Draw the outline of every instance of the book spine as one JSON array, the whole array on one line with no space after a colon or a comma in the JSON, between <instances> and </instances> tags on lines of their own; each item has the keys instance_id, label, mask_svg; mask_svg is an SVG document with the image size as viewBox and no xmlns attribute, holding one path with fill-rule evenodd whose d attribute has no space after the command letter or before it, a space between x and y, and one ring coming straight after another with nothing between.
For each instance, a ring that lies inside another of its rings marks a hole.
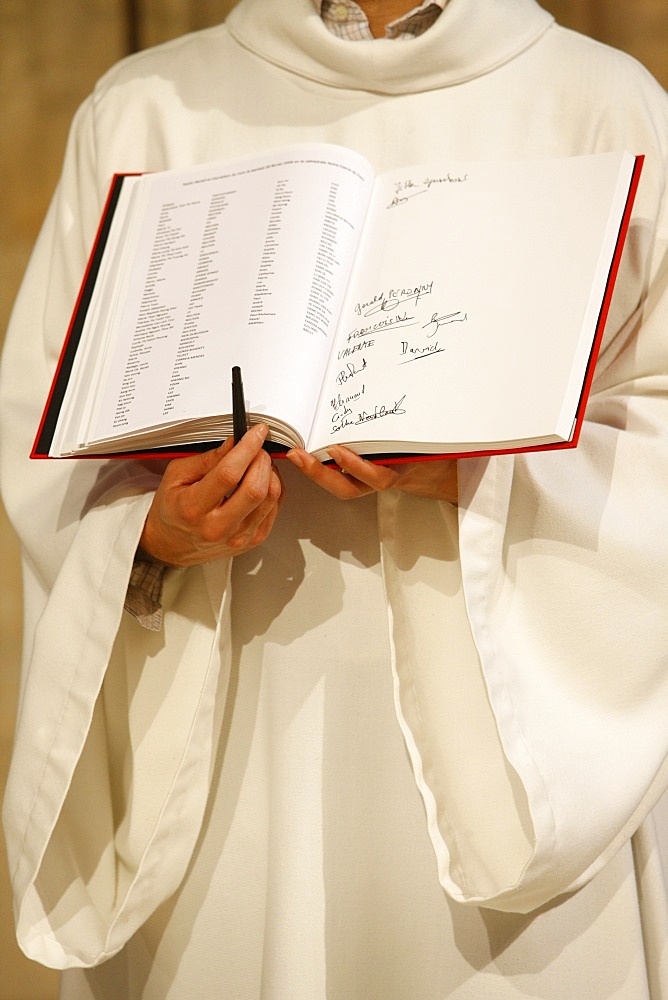
<instances>
[{"instance_id":1,"label":"book spine","mask_svg":"<svg viewBox=\"0 0 668 1000\"><path fill-rule=\"evenodd\" d=\"M127 175L117 174L112 180L105 205L81 286L78 295L35 440L30 458L48 458L58 418L80 340L85 320L107 242L112 222L124 180Z\"/></svg>"}]
</instances>

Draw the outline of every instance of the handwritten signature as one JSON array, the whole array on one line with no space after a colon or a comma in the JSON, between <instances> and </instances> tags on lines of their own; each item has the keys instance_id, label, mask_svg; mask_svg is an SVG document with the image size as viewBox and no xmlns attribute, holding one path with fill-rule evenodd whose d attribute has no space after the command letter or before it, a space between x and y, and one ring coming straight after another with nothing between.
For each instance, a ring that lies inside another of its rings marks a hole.
<instances>
[{"instance_id":1,"label":"handwritten signature","mask_svg":"<svg viewBox=\"0 0 668 1000\"><path fill-rule=\"evenodd\" d=\"M373 348L375 344L375 340L371 339L365 339L357 343L354 343L350 346L344 348L337 352L337 359L340 361L344 360L354 354L363 351Z\"/></svg>"},{"instance_id":2,"label":"handwritten signature","mask_svg":"<svg viewBox=\"0 0 668 1000\"><path fill-rule=\"evenodd\" d=\"M468 179L469 174L457 175L449 172L444 175L435 177L426 177L419 182L409 178L395 182L395 193L386 208L391 209L403 204L412 198L428 192L435 185L465 183Z\"/></svg>"},{"instance_id":3,"label":"handwritten signature","mask_svg":"<svg viewBox=\"0 0 668 1000\"><path fill-rule=\"evenodd\" d=\"M402 303L413 302L417 305L421 298L432 294L434 281L432 280L421 284L394 288L378 293L366 302L358 302L354 308L356 314L365 318L384 312L392 311L398 308Z\"/></svg>"},{"instance_id":4,"label":"handwritten signature","mask_svg":"<svg viewBox=\"0 0 668 1000\"><path fill-rule=\"evenodd\" d=\"M350 342L369 335L378 333L389 329L417 325L414 316L410 315L404 310L394 315L387 316L371 324L354 328L347 336L347 341ZM369 342L373 344L374 340Z\"/></svg>"},{"instance_id":5,"label":"handwritten signature","mask_svg":"<svg viewBox=\"0 0 668 1000\"><path fill-rule=\"evenodd\" d=\"M366 388L364 383L358 391L343 396L339 391L335 397L330 399L330 405L337 415L341 410L344 416L352 412L349 405L351 403L360 400L365 394ZM334 422L335 418L333 415L332 419Z\"/></svg>"},{"instance_id":6,"label":"handwritten signature","mask_svg":"<svg viewBox=\"0 0 668 1000\"><path fill-rule=\"evenodd\" d=\"M353 363L349 362L344 369L337 374L335 381L339 386L343 385L366 369L367 365L367 361L364 357L359 367Z\"/></svg>"},{"instance_id":7,"label":"handwritten signature","mask_svg":"<svg viewBox=\"0 0 668 1000\"><path fill-rule=\"evenodd\" d=\"M411 347L407 341L401 341L401 351L402 355L411 355L398 364L404 364L427 357L433 356L437 354L445 352L445 347L441 346L438 340L429 345L418 347Z\"/></svg>"},{"instance_id":8,"label":"handwritten signature","mask_svg":"<svg viewBox=\"0 0 668 1000\"><path fill-rule=\"evenodd\" d=\"M403 406L405 395L391 405L381 404L376 404L372 410L362 410L358 412L356 420L351 419L352 411L350 407L344 406L343 410L339 410L332 415L332 434L337 433L350 426L355 426L393 415L403 415L406 411Z\"/></svg>"},{"instance_id":9,"label":"handwritten signature","mask_svg":"<svg viewBox=\"0 0 668 1000\"><path fill-rule=\"evenodd\" d=\"M372 411L361 410L358 414L355 424L361 424L392 415L404 415L406 411L402 405L406 397L405 395L390 406L383 404L376 405Z\"/></svg>"},{"instance_id":10,"label":"handwritten signature","mask_svg":"<svg viewBox=\"0 0 668 1000\"><path fill-rule=\"evenodd\" d=\"M331 419L332 427L332 432L337 432L348 426L352 425L354 422L349 418L353 411L348 407L346 407L342 410L338 411L333 414Z\"/></svg>"},{"instance_id":11,"label":"handwritten signature","mask_svg":"<svg viewBox=\"0 0 668 1000\"><path fill-rule=\"evenodd\" d=\"M449 324L466 322L468 318L467 313L463 313L459 310L448 314L438 315L435 311L428 322L422 326L422 329L430 331L425 335L429 338L434 337L441 327Z\"/></svg>"}]
</instances>

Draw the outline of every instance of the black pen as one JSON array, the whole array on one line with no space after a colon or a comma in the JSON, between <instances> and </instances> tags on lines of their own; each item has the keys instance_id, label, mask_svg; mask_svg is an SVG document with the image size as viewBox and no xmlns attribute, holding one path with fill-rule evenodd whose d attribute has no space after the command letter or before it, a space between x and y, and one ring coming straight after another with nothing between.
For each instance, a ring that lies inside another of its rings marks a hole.
<instances>
[{"instance_id":1,"label":"black pen","mask_svg":"<svg viewBox=\"0 0 668 1000\"><path fill-rule=\"evenodd\" d=\"M246 409L241 371L239 366L232 367L232 394L233 416L233 434L235 446L239 442L248 429Z\"/></svg>"}]
</instances>

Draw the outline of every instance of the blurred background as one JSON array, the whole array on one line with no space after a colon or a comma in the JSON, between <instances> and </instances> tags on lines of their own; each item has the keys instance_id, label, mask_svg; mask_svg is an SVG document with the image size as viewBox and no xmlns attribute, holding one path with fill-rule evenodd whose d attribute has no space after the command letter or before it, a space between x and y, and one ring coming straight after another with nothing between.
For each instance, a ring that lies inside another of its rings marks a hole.
<instances>
[{"instance_id":1,"label":"blurred background","mask_svg":"<svg viewBox=\"0 0 668 1000\"><path fill-rule=\"evenodd\" d=\"M235 3L231 0L0 0L0 119L2 130L0 153L0 339L4 335L11 308L28 257L58 176L68 127L75 109L107 67L129 52L220 22ZM614 0L542 0L560 22L633 54L668 88L668 0L636 0L630 5ZM21 630L21 598L18 546L4 511L0 506L0 791L4 786L11 745L17 694ZM15 945L4 846L0 837L0 1000L56 1000L57 975L25 959Z\"/></svg>"}]
</instances>

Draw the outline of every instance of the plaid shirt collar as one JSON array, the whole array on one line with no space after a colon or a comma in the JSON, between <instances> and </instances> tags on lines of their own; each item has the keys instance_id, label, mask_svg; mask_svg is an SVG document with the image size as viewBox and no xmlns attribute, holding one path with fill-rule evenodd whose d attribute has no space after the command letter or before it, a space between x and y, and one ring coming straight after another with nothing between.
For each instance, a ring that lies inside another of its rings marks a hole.
<instances>
[{"instance_id":1,"label":"plaid shirt collar","mask_svg":"<svg viewBox=\"0 0 668 1000\"><path fill-rule=\"evenodd\" d=\"M365 14L354 0L314 0L314 4L327 28L336 36L349 41L368 40L373 38ZM440 15L448 0L424 0L403 16L388 24L386 28L386 37L392 39L409 39L421 35L433 24Z\"/></svg>"}]
</instances>

